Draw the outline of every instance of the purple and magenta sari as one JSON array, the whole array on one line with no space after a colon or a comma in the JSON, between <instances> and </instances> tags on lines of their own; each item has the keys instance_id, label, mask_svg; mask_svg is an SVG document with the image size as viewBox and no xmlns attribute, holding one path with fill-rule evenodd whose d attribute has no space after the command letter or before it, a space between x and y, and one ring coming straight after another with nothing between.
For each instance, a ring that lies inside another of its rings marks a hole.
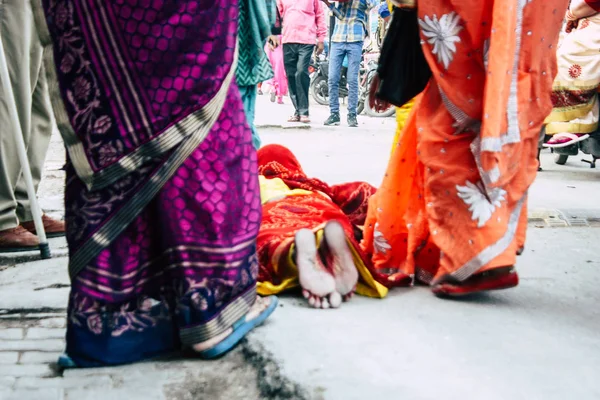
<instances>
[{"instance_id":1,"label":"purple and magenta sari","mask_svg":"<svg viewBox=\"0 0 600 400\"><path fill-rule=\"evenodd\" d=\"M222 333L247 313L255 300L257 271L256 242L261 216L256 155L235 81L236 45L238 6L232 0L43 0L43 10L36 10L42 41L54 49L47 52L56 74L53 98L57 122L68 151L66 201L67 240L69 245L71 286L67 335L67 353L78 366L99 366L132 362L200 343Z\"/></svg>"}]
</instances>

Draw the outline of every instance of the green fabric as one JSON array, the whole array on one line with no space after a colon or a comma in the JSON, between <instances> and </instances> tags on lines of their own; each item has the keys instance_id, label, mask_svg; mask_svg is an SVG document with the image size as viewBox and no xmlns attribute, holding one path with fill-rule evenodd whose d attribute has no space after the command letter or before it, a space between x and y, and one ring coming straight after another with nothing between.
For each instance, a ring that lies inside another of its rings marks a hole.
<instances>
[{"instance_id":1,"label":"green fabric","mask_svg":"<svg viewBox=\"0 0 600 400\"><path fill-rule=\"evenodd\" d=\"M248 13L250 18L252 35L256 44L257 44L258 50L263 50L265 41L271 33L271 28L275 22L273 10L273 2L269 0L249 0L248 3L249 8Z\"/></svg>"},{"instance_id":2,"label":"green fabric","mask_svg":"<svg viewBox=\"0 0 600 400\"><path fill-rule=\"evenodd\" d=\"M240 0L239 5L239 25L238 32L239 54L238 66L236 72L236 79L239 86L251 86L267 80L273 77L273 71L268 59L264 51L264 46L268 37L271 32L271 28L275 21L275 12L273 0Z\"/></svg>"},{"instance_id":3,"label":"green fabric","mask_svg":"<svg viewBox=\"0 0 600 400\"><path fill-rule=\"evenodd\" d=\"M257 96L257 88L256 84L251 86L240 86L239 88L244 107L247 120L252 132L252 138L254 147L258 150L261 146L261 140L257 131L254 123L255 115L255 108Z\"/></svg>"}]
</instances>

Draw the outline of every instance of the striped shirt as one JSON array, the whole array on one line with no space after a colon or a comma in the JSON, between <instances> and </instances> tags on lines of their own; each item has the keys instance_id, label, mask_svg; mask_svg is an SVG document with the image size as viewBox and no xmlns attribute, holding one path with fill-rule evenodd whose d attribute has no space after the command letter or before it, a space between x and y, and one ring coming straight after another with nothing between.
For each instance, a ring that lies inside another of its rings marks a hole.
<instances>
[{"instance_id":1,"label":"striped shirt","mask_svg":"<svg viewBox=\"0 0 600 400\"><path fill-rule=\"evenodd\" d=\"M344 3L340 3L337 8L343 16L343 20L336 20L335 26L331 41L334 42L362 42L365 38L367 34L368 18L368 12L373 8L380 4L382 0L351 0Z\"/></svg>"}]
</instances>

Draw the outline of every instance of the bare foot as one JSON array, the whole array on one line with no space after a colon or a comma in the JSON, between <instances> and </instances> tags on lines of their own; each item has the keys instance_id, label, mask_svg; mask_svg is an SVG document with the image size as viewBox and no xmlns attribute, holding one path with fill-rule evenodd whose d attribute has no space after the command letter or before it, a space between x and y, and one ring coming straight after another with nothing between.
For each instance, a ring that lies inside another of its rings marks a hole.
<instances>
[{"instance_id":1,"label":"bare foot","mask_svg":"<svg viewBox=\"0 0 600 400\"><path fill-rule=\"evenodd\" d=\"M348 301L353 296L358 280L358 271L354 262L353 256L347 243L346 235L340 223L333 221L327 224L324 230L325 241L331 254L331 268L333 272L337 292L341 295L344 301Z\"/></svg>"},{"instance_id":2,"label":"bare foot","mask_svg":"<svg viewBox=\"0 0 600 400\"><path fill-rule=\"evenodd\" d=\"M222 333L206 341L193 345L193 350L197 352L201 352L205 350L209 349L215 346L224 340L233 333L233 328L229 328L229 329ZM262 312L268 308L271 302L271 298L267 297L265 298L257 296L256 300L252 307L246 315L246 321L252 320L258 317Z\"/></svg>"},{"instance_id":3,"label":"bare foot","mask_svg":"<svg viewBox=\"0 0 600 400\"><path fill-rule=\"evenodd\" d=\"M295 241L296 247L296 259L299 275L300 284L303 289L303 295L308 301L309 305L315 308L337 308L341 303L341 298L336 292L335 280L322 264L317 254L316 242L314 234L311 230L303 229L296 233Z\"/></svg>"}]
</instances>

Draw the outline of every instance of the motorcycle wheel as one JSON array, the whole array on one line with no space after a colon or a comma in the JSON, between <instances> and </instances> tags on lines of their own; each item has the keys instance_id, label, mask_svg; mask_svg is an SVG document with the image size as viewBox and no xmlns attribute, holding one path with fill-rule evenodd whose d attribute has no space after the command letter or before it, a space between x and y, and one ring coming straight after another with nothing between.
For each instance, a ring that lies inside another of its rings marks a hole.
<instances>
[{"instance_id":1,"label":"motorcycle wheel","mask_svg":"<svg viewBox=\"0 0 600 400\"><path fill-rule=\"evenodd\" d=\"M316 76L314 80L310 83L310 91L314 100L321 105L329 105L328 92L328 84L327 80L322 76Z\"/></svg>"},{"instance_id":2,"label":"motorcycle wheel","mask_svg":"<svg viewBox=\"0 0 600 400\"><path fill-rule=\"evenodd\" d=\"M391 104L385 111L381 112L376 111L371 108L367 99L364 103L364 108L367 115L371 117L382 118L390 117L394 115L395 113L395 107Z\"/></svg>"},{"instance_id":3,"label":"motorcycle wheel","mask_svg":"<svg viewBox=\"0 0 600 400\"><path fill-rule=\"evenodd\" d=\"M569 157L568 155L564 154L556 154L554 158L555 163L559 165L565 165Z\"/></svg>"},{"instance_id":4,"label":"motorcycle wheel","mask_svg":"<svg viewBox=\"0 0 600 400\"><path fill-rule=\"evenodd\" d=\"M358 115L362 114L365 109L365 102L359 100L359 102L357 108L357 115Z\"/></svg>"}]
</instances>

